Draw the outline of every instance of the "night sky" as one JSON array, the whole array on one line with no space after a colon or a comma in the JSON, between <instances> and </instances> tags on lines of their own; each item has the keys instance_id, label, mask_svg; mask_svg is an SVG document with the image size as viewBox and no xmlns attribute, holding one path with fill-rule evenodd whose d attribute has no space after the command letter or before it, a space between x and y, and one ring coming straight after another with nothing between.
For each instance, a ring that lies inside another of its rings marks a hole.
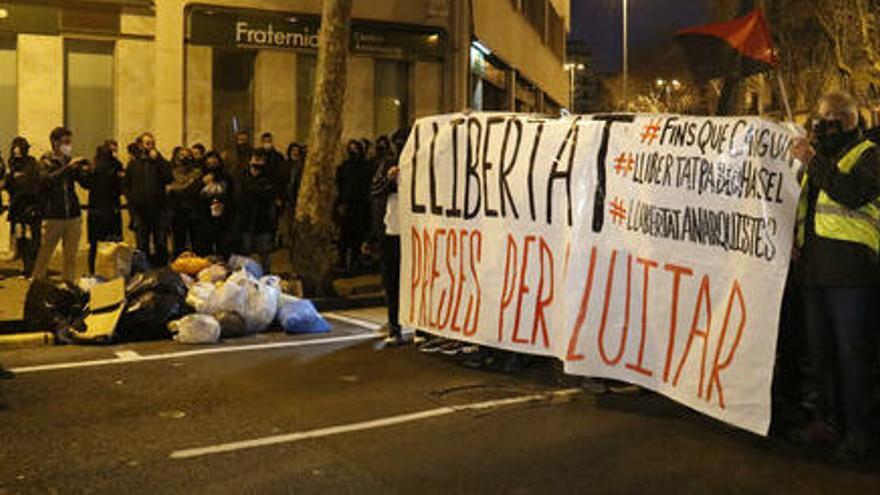
<instances>
[{"instance_id":1,"label":"night sky","mask_svg":"<svg viewBox=\"0 0 880 495\"><path fill-rule=\"evenodd\" d=\"M710 22L708 8L703 0L629 0L629 18L631 70L638 72L640 68L659 58L663 58L663 53L676 49L673 43L674 33L680 28ZM622 55L622 0L571 0L572 16L571 34L573 38L584 41L592 49L599 71L607 73L615 73L621 71Z\"/></svg>"}]
</instances>

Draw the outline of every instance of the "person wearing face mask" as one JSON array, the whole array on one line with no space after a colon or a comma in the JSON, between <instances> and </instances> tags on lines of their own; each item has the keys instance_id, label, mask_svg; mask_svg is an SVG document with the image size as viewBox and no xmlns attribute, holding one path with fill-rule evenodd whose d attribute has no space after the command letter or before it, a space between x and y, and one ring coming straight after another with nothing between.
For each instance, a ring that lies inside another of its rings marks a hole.
<instances>
[{"instance_id":1,"label":"person wearing face mask","mask_svg":"<svg viewBox=\"0 0 880 495\"><path fill-rule=\"evenodd\" d=\"M241 237L242 254L251 255L255 254L259 257L265 273L271 273L270 255L272 251L277 212L276 205L276 187L275 182L268 171L267 155L264 150L260 149L253 153L249 167L240 175L238 191L239 197L237 202L238 208L237 229Z\"/></svg>"},{"instance_id":2,"label":"person wearing face mask","mask_svg":"<svg viewBox=\"0 0 880 495\"><path fill-rule=\"evenodd\" d=\"M862 457L869 451L871 437L870 409L872 404L871 361L871 344L877 302L878 258L880 251L880 147L864 137L858 125L858 110L854 98L846 92L835 91L827 94L821 99L812 138L795 139L792 154L805 165L802 196L798 209L798 262L802 280L804 313L811 379L818 395L817 415L805 432L805 440L821 442L835 441L842 435L836 454L845 458Z\"/></svg>"},{"instance_id":3,"label":"person wearing face mask","mask_svg":"<svg viewBox=\"0 0 880 495\"><path fill-rule=\"evenodd\" d=\"M91 169L91 163L83 158L72 158L72 132L64 127L57 127L50 134L51 151L42 157L40 167L41 195L43 199L43 216L41 239L42 243L39 249L33 272L33 278L38 279L46 277L49 264L59 242L63 244L63 279L74 284L76 280L76 264L81 236L81 216L80 205L75 188L75 183L85 184Z\"/></svg>"},{"instance_id":4,"label":"person wearing face mask","mask_svg":"<svg viewBox=\"0 0 880 495\"><path fill-rule=\"evenodd\" d=\"M147 255L151 263L156 266L165 266L168 261L167 230L167 202L166 187L174 180L170 166L156 148L155 138L149 133L145 133L137 138L136 157L127 165L124 183L124 188L134 225L138 249Z\"/></svg>"},{"instance_id":5,"label":"person wearing face mask","mask_svg":"<svg viewBox=\"0 0 880 495\"><path fill-rule=\"evenodd\" d=\"M89 245L88 265L90 274L94 275L98 246L99 242L118 242L122 240L122 226L121 205L122 185L125 173L122 163L116 156L118 152L118 145L114 140L109 140L97 148L95 159L95 167L86 184L89 194L87 230Z\"/></svg>"},{"instance_id":6,"label":"person wearing face mask","mask_svg":"<svg viewBox=\"0 0 880 495\"><path fill-rule=\"evenodd\" d=\"M168 187L168 198L171 220L172 241L174 256L178 257L185 252L193 250L195 245L197 215L199 194L202 184L202 172L196 165L190 149L180 147L174 150L172 161L172 169L173 181Z\"/></svg>"},{"instance_id":7,"label":"person wearing face mask","mask_svg":"<svg viewBox=\"0 0 880 495\"><path fill-rule=\"evenodd\" d=\"M229 246L229 235L232 225L232 202L234 191L233 182L228 175L219 154L215 152L211 152L205 155L205 165L198 196L196 215L197 222L196 231L196 253L201 256L219 255L227 258L231 253Z\"/></svg>"},{"instance_id":8,"label":"person wearing face mask","mask_svg":"<svg viewBox=\"0 0 880 495\"><path fill-rule=\"evenodd\" d=\"M8 167L6 172L5 187L10 197L9 216L11 237L14 241L14 246L17 256L21 258L23 265L24 276L31 277L41 240L42 208L40 194L39 166L36 160L29 152L30 146L27 140L22 137L16 137L12 142Z\"/></svg>"}]
</instances>

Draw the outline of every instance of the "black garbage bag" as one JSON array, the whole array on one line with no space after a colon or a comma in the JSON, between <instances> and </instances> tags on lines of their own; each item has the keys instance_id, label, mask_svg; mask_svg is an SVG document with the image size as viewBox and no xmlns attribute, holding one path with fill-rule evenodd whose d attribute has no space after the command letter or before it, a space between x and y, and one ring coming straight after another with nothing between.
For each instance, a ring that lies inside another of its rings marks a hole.
<instances>
[{"instance_id":1,"label":"black garbage bag","mask_svg":"<svg viewBox=\"0 0 880 495\"><path fill-rule=\"evenodd\" d=\"M146 292L133 299L130 299L125 310L122 315L117 326L115 340L124 342L158 340L170 339L172 335L166 326L169 322L182 316L182 308L179 297L174 294L168 294L156 292Z\"/></svg>"},{"instance_id":2,"label":"black garbage bag","mask_svg":"<svg viewBox=\"0 0 880 495\"><path fill-rule=\"evenodd\" d=\"M180 275L169 268L162 268L135 275L128 283L126 287L126 298L130 302L149 292L176 296L181 302L184 301L187 294L187 288Z\"/></svg>"},{"instance_id":3,"label":"black garbage bag","mask_svg":"<svg viewBox=\"0 0 880 495\"><path fill-rule=\"evenodd\" d=\"M132 257L131 273L134 275L145 273L150 271L151 267L146 253L140 250L134 250Z\"/></svg>"},{"instance_id":4,"label":"black garbage bag","mask_svg":"<svg viewBox=\"0 0 880 495\"><path fill-rule=\"evenodd\" d=\"M77 328L84 328L84 320L87 315L87 311L89 300L89 294L78 287L67 282L54 282L46 280L35 280L30 285L25 301L24 316L27 328L34 331L56 331L72 327Z\"/></svg>"},{"instance_id":5,"label":"black garbage bag","mask_svg":"<svg viewBox=\"0 0 880 495\"><path fill-rule=\"evenodd\" d=\"M250 334L248 331L246 323L243 317L238 313L234 311L219 311L212 316L220 323L221 331L221 337L225 339L242 337Z\"/></svg>"}]
</instances>

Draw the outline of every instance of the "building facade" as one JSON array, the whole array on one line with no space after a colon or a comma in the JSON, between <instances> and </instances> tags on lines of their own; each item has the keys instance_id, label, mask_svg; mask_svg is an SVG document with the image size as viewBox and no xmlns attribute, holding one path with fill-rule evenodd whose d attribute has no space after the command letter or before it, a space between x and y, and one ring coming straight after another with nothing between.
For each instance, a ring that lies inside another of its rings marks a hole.
<instances>
[{"instance_id":1,"label":"building facade","mask_svg":"<svg viewBox=\"0 0 880 495\"><path fill-rule=\"evenodd\" d=\"M35 152L46 150L48 132L61 123L74 130L77 153L89 156L104 139L113 138L125 145L143 130L153 131L166 154L175 145L200 142L210 147L225 147L237 129L274 132L279 144L308 139L322 0L121 0L51 1L0 1L0 133L3 156L12 137L21 134L33 142ZM354 5L344 136L374 138L408 124L420 116L467 109L555 113L568 104L568 79L563 67L569 12L568 0L355 0Z\"/></svg>"}]
</instances>

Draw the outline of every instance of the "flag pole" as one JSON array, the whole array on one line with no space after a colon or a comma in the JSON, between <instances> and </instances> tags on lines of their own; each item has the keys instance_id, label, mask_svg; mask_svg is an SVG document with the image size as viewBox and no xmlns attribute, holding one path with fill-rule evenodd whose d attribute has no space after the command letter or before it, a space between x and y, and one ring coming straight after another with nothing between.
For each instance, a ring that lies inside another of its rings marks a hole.
<instances>
[{"instance_id":1,"label":"flag pole","mask_svg":"<svg viewBox=\"0 0 880 495\"><path fill-rule=\"evenodd\" d=\"M794 117L792 109L789 100L787 91L782 75L781 70L775 70L780 91L784 104L787 117L789 122L794 123Z\"/></svg>"}]
</instances>

